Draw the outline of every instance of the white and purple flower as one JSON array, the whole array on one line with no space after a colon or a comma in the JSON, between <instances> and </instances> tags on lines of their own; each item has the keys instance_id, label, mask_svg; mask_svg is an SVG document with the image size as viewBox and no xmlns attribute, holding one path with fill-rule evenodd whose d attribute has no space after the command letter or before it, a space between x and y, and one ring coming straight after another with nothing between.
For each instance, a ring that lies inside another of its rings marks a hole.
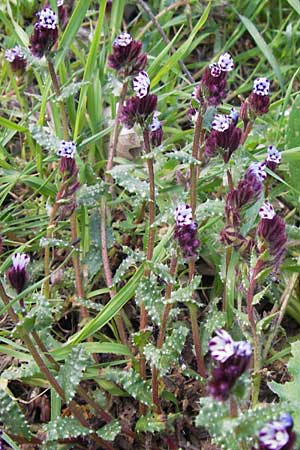
<instances>
[{"instance_id":1,"label":"white and purple flower","mask_svg":"<svg viewBox=\"0 0 300 450\"><path fill-rule=\"evenodd\" d=\"M148 94L150 85L150 79L146 71L141 71L133 80L133 89L137 97L142 98L146 96Z\"/></svg>"}]
</instances>

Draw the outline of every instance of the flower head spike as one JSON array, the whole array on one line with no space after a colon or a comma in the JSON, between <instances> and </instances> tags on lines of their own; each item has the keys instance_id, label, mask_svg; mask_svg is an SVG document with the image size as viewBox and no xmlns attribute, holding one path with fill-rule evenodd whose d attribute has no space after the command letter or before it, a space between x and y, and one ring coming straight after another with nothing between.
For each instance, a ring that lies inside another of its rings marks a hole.
<instances>
[{"instance_id":1,"label":"flower head spike","mask_svg":"<svg viewBox=\"0 0 300 450\"><path fill-rule=\"evenodd\" d=\"M266 165L270 170L275 171L277 167L281 162L282 156L281 158L281 154L274 145L270 145L268 148L268 152L266 160Z\"/></svg>"},{"instance_id":2,"label":"flower head spike","mask_svg":"<svg viewBox=\"0 0 300 450\"><path fill-rule=\"evenodd\" d=\"M252 92L248 100L249 107L251 112L256 116L262 115L268 112L270 100L269 97L270 85L270 81L266 78L262 77L254 80L254 84Z\"/></svg>"},{"instance_id":3,"label":"flower head spike","mask_svg":"<svg viewBox=\"0 0 300 450\"><path fill-rule=\"evenodd\" d=\"M75 156L76 150L76 146L75 142L71 141L61 141L59 149L57 150L57 154L60 158L60 171L63 173L67 172L71 176L77 176L78 173L78 169L76 165Z\"/></svg>"},{"instance_id":4,"label":"flower head spike","mask_svg":"<svg viewBox=\"0 0 300 450\"><path fill-rule=\"evenodd\" d=\"M120 122L123 123L126 128L132 128L136 122L143 128L146 126L148 119L151 119L152 114L155 112L157 105L157 96L149 94L141 98L137 97L131 97L127 99L120 116Z\"/></svg>"},{"instance_id":5,"label":"flower head spike","mask_svg":"<svg viewBox=\"0 0 300 450\"><path fill-rule=\"evenodd\" d=\"M271 258L271 262L273 265L273 273L276 273L282 261L286 248L287 237L286 233L286 229L284 220L279 216L275 212L273 207L270 203L266 201L262 206L259 211L260 221L258 225L257 232L261 239L265 240L268 245Z\"/></svg>"},{"instance_id":6,"label":"flower head spike","mask_svg":"<svg viewBox=\"0 0 300 450\"><path fill-rule=\"evenodd\" d=\"M293 420L289 413L284 413L276 420L272 421L268 423L259 431L258 436L258 450L292 450L294 446L295 442L295 434L292 430L293 426Z\"/></svg>"},{"instance_id":7,"label":"flower head spike","mask_svg":"<svg viewBox=\"0 0 300 450\"><path fill-rule=\"evenodd\" d=\"M216 114L212 122L212 130L209 135L206 141L205 148L205 155L209 158L214 156L219 150L223 157L224 162L227 163L229 160L232 154L239 146L242 134L242 130L236 126L236 120L231 115Z\"/></svg>"},{"instance_id":8,"label":"flower head spike","mask_svg":"<svg viewBox=\"0 0 300 450\"><path fill-rule=\"evenodd\" d=\"M212 371L212 376L209 385L210 394L216 399L222 401L227 399L233 386L239 377L244 373L248 366L252 355L252 349L250 345L247 341L241 341L235 342L229 334L224 330L216 330L216 336L209 341L209 350L213 359L216 361L216 365Z\"/></svg>"},{"instance_id":9,"label":"flower head spike","mask_svg":"<svg viewBox=\"0 0 300 450\"><path fill-rule=\"evenodd\" d=\"M230 53L228 52L226 52L220 56L218 61L218 65L221 70L227 72L232 71L234 68L234 64L233 59Z\"/></svg>"},{"instance_id":10,"label":"flower head spike","mask_svg":"<svg viewBox=\"0 0 300 450\"><path fill-rule=\"evenodd\" d=\"M133 89L137 97L142 98L146 96L148 94L150 85L150 79L146 71L141 71L133 80Z\"/></svg>"},{"instance_id":11,"label":"flower head spike","mask_svg":"<svg viewBox=\"0 0 300 450\"><path fill-rule=\"evenodd\" d=\"M194 222L192 215L192 210L190 206L186 204L181 204L176 207L174 215L176 223L174 234L174 238L178 241L180 247L184 258L188 260L193 259L197 256L197 252L200 244L200 242L197 238L197 232L198 226L196 222Z\"/></svg>"},{"instance_id":12,"label":"flower head spike","mask_svg":"<svg viewBox=\"0 0 300 450\"><path fill-rule=\"evenodd\" d=\"M158 111L154 112L151 124L149 125L150 135L150 139L152 146L156 146L157 147L161 145L163 137L163 132L161 123L158 119L159 113Z\"/></svg>"},{"instance_id":13,"label":"flower head spike","mask_svg":"<svg viewBox=\"0 0 300 450\"><path fill-rule=\"evenodd\" d=\"M7 273L7 277L12 287L16 290L18 294L22 292L29 277L27 271L26 273L26 268L30 260L29 256L25 254L21 253L17 253L12 256L12 261L13 265L10 268Z\"/></svg>"},{"instance_id":14,"label":"flower head spike","mask_svg":"<svg viewBox=\"0 0 300 450\"><path fill-rule=\"evenodd\" d=\"M233 70L234 66L233 59L229 52L226 52L219 57L218 63L212 63L206 68L202 77L199 85L194 92L193 96L200 104L204 103L213 106L217 106L225 98L226 92L227 76L227 72Z\"/></svg>"},{"instance_id":15,"label":"flower head spike","mask_svg":"<svg viewBox=\"0 0 300 450\"><path fill-rule=\"evenodd\" d=\"M123 32L114 40L113 45L112 54L109 55L108 60L108 64L112 69L116 70L119 75L123 78L128 76L137 74L142 71L145 67L147 62L147 56L145 53L141 53L142 46L142 42L133 40L130 34Z\"/></svg>"},{"instance_id":16,"label":"flower head spike","mask_svg":"<svg viewBox=\"0 0 300 450\"><path fill-rule=\"evenodd\" d=\"M34 27L34 31L30 38L30 47L31 53L35 56L39 58L48 53L56 42L58 38L58 29L57 27L58 21L56 13L48 6L37 13L38 19Z\"/></svg>"},{"instance_id":17,"label":"flower head spike","mask_svg":"<svg viewBox=\"0 0 300 450\"><path fill-rule=\"evenodd\" d=\"M24 71L27 65L26 58L22 50L19 45L16 45L16 46L10 49L5 50L5 59L10 62L11 69L16 72L19 71Z\"/></svg>"}]
</instances>

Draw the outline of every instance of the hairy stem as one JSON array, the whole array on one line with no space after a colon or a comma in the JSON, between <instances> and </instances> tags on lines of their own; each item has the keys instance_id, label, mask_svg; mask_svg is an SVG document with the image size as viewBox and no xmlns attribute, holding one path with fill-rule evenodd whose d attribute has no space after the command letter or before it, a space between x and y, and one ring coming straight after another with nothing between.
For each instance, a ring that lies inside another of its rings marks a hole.
<instances>
[{"instance_id":1,"label":"hairy stem","mask_svg":"<svg viewBox=\"0 0 300 450\"><path fill-rule=\"evenodd\" d=\"M102 259L105 277L107 287L109 288L109 292L110 298L114 297L116 293L114 289L111 288L113 283L108 254L107 247L106 224L106 202L104 197L102 197L101 202L100 218L101 222L101 228L100 232L101 236L101 247ZM115 320L120 338L123 344L128 345L126 333L123 321L119 314L115 316Z\"/></svg>"},{"instance_id":2,"label":"hairy stem","mask_svg":"<svg viewBox=\"0 0 300 450\"><path fill-rule=\"evenodd\" d=\"M253 307L253 300L257 281L257 277L262 269L264 264L263 260L260 257L257 261L255 266L252 271L250 278L249 286L247 294L247 309L248 319L251 327L253 340L253 369L252 396L252 404L253 406L257 405L260 386L261 377L260 373L261 363L261 347L258 335L257 334L256 325Z\"/></svg>"},{"instance_id":3,"label":"hairy stem","mask_svg":"<svg viewBox=\"0 0 300 450\"><path fill-rule=\"evenodd\" d=\"M106 172L107 172L111 170L113 167L113 161L116 151L118 140L120 129L119 121L123 106L124 101L127 93L128 86L128 82L124 80L122 87L119 100L116 116L115 118L113 131L112 136L111 145L110 143L108 158L106 168ZM106 182L112 182L112 180L110 176L106 173Z\"/></svg>"},{"instance_id":4,"label":"hairy stem","mask_svg":"<svg viewBox=\"0 0 300 450\"><path fill-rule=\"evenodd\" d=\"M157 342L157 349L161 349L163 345L165 337L167 322L170 310L171 310L172 306L171 304L166 302L171 298L172 288L172 283L167 283L165 295L165 303L163 315L161 325ZM159 397L158 392L158 378L159 374L157 368L153 366L152 375L152 396L153 402L156 407L158 412L160 411ZM178 255L174 254L171 261L170 268L170 276L174 277L176 271L177 263L177 256Z\"/></svg>"},{"instance_id":5,"label":"hairy stem","mask_svg":"<svg viewBox=\"0 0 300 450\"><path fill-rule=\"evenodd\" d=\"M203 377L207 376L201 350L200 335L197 320L197 306L193 304L189 304L189 312L191 321L193 340L196 357L198 373ZM193 162L190 166L190 205L192 209L193 218L195 218L195 213L197 201L197 182L200 172L197 167ZM202 125L203 118L201 113L199 109L198 113L195 128L192 150L192 157L195 159L199 159L201 155L199 151L203 140ZM191 282L194 277L195 273L195 261L194 259L189 262L189 281Z\"/></svg>"}]
</instances>

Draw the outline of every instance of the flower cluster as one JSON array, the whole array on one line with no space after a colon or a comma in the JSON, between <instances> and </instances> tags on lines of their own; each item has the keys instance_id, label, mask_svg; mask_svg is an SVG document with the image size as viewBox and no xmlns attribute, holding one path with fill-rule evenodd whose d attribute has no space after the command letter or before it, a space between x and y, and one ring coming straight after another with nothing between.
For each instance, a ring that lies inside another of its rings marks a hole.
<instances>
[{"instance_id":1,"label":"flower cluster","mask_svg":"<svg viewBox=\"0 0 300 450\"><path fill-rule=\"evenodd\" d=\"M128 76L137 74L139 72L143 71L146 65L147 61L147 56L145 53L141 53L142 47L142 41L135 41L129 33L123 32L114 40L113 45L112 54L109 55L108 60L108 65L118 73L118 75L124 78Z\"/></svg>"},{"instance_id":2,"label":"flower cluster","mask_svg":"<svg viewBox=\"0 0 300 450\"><path fill-rule=\"evenodd\" d=\"M284 413L276 420L272 421L268 423L259 431L258 436L258 447L251 450L293 450L296 438L295 432L293 432L293 420L290 414Z\"/></svg>"},{"instance_id":3,"label":"flower cluster","mask_svg":"<svg viewBox=\"0 0 300 450\"><path fill-rule=\"evenodd\" d=\"M281 154L274 145L270 145L268 148L268 151L267 156L265 161L266 163L267 168L273 171L274 172L277 168L278 166L281 162Z\"/></svg>"},{"instance_id":4,"label":"flower cluster","mask_svg":"<svg viewBox=\"0 0 300 450\"><path fill-rule=\"evenodd\" d=\"M251 93L249 97L243 102L241 106L240 115L245 125L246 125L249 120L253 120L257 117L267 113L269 109L270 100L269 96L270 88L270 82L266 77L261 77L254 80L253 88Z\"/></svg>"},{"instance_id":5,"label":"flower cluster","mask_svg":"<svg viewBox=\"0 0 300 450\"><path fill-rule=\"evenodd\" d=\"M60 162L59 166L60 170L64 177L63 189L59 193L59 200L63 199L67 202L63 204L60 209L59 219L61 220L66 218L70 216L74 210L76 206L75 192L79 189L80 185L78 178L78 168L75 161L76 145L73 141L61 141L59 149L57 150L57 154L60 158Z\"/></svg>"},{"instance_id":6,"label":"flower cluster","mask_svg":"<svg viewBox=\"0 0 300 450\"><path fill-rule=\"evenodd\" d=\"M286 250L286 244L287 240L286 229L285 223L283 219L275 213L273 206L266 200L259 211L260 220L258 226L257 232L259 237L267 243L272 260L271 261L273 265L273 272L276 273L282 261L284 254Z\"/></svg>"},{"instance_id":7,"label":"flower cluster","mask_svg":"<svg viewBox=\"0 0 300 450\"><path fill-rule=\"evenodd\" d=\"M242 130L235 125L237 125L238 115L235 109L232 109L230 115L216 114L212 122L212 129L208 136L205 146L205 154L208 159L216 155L217 152L220 151L222 155L224 161L226 164L229 160L233 152L239 147L241 139L242 134Z\"/></svg>"},{"instance_id":8,"label":"flower cluster","mask_svg":"<svg viewBox=\"0 0 300 450\"><path fill-rule=\"evenodd\" d=\"M16 290L17 294L21 293L24 289L29 277L26 268L30 260L29 256L23 253L17 253L12 256L12 261L13 265L9 269L7 272L7 277L12 287Z\"/></svg>"},{"instance_id":9,"label":"flower cluster","mask_svg":"<svg viewBox=\"0 0 300 450\"><path fill-rule=\"evenodd\" d=\"M5 51L5 57L7 61L9 61L11 67L13 71L17 72L20 71L24 71L27 65L26 58L22 50L19 45L16 45L16 46L12 48Z\"/></svg>"},{"instance_id":10,"label":"flower cluster","mask_svg":"<svg viewBox=\"0 0 300 450\"><path fill-rule=\"evenodd\" d=\"M136 95L127 99L120 115L120 120L126 128L132 128L136 122L144 129L148 128L148 124L156 109L157 105L157 96L155 95L149 94L150 80L146 71L141 71L133 81L133 88ZM159 120L152 122L153 128L153 132L157 126L159 128L158 124Z\"/></svg>"},{"instance_id":11,"label":"flower cluster","mask_svg":"<svg viewBox=\"0 0 300 450\"><path fill-rule=\"evenodd\" d=\"M57 29L58 19L56 14L50 7L46 7L37 13L38 19L34 27L34 31L30 38L30 49L32 54L37 57L40 58L48 53L56 42L58 38L58 27Z\"/></svg>"},{"instance_id":12,"label":"flower cluster","mask_svg":"<svg viewBox=\"0 0 300 450\"><path fill-rule=\"evenodd\" d=\"M192 210L190 206L186 204L181 204L176 207L174 216L175 216L176 225L175 227L174 238L177 240L182 251L183 257L188 260L196 258L198 249L200 245L200 241L197 238L197 231L198 227L197 223L193 219L192 214Z\"/></svg>"},{"instance_id":13,"label":"flower cluster","mask_svg":"<svg viewBox=\"0 0 300 450\"><path fill-rule=\"evenodd\" d=\"M263 163L252 163L246 172L242 180L238 184L237 188L230 190L226 197L225 204L225 215L227 224L235 225L235 227L240 225L240 214L241 210L245 205L249 205L258 199L263 189L263 182L267 175L265 171L266 163L262 162Z\"/></svg>"},{"instance_id":14,"label":"flower cluster","mask_svg":"<svg viewBox=\"0 0 300 450\"><path fill-rule=\"evenodd\" d=\"M197 101L200 104L206 103L206 104L214 106L218 105L225 98L226 92L227 76L227 72L234 70L234 63L232 57L228 51L220 56L218 62L210 64L205 70L199 85L195 89L192 95L193 99Z\"/></svg>"},{"instance_id":15,"label":"flower cluster","mask_svg":"<svg viewBox=\"0 0 300 450\"><path fill-rule=\"evenodd\" d=\"M163 132L161 122L158 120L159 112L155 111L153 115L152 121L149 126L150 134L150 139L152 146L157 147L161 145L163 137Z\"/></svg>"},{"instance_id":16,"label":"flower cluster","mask_svg":"<svg viewBox=\"0 0 300 450\"><path fill-rule=\"evenodd\" d=\"M208 345L211 356L218 364L212 369L212 376L209 383L209 392L214 398L220 401L224 401L229 397L231 390L238 379L246 370L249 365L252 353L252 349L250 345L247 341L234 341L230 335L224 330L216 330L216 336L210 340Z\"/></svg>"}]
</instances>

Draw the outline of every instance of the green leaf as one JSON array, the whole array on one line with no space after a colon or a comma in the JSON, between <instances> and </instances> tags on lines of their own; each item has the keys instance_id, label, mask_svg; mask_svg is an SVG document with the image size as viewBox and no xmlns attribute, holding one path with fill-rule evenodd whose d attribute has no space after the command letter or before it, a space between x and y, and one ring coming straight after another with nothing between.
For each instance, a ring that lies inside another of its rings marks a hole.
<instances>
[{"instance_id":1,"label":"green leaf","mask_svg":"<svg viewBox=\"0 0 300 450\"><path fill-rule=\"evenodd\" d=\"M29 440L31 435L26 419L18 405L18 404L10 395L6 389L6 382L3 383L3 379L0 385L0 420L6 429L16 434L20 434Z\"/></svg>"},{"instance_id":2,"label":"green leaf","mask_svg":"<svg viewBox=\"0 0 300 450\"><path fill-rule=\"evenodd\" d=\"M155 87L159 82L164 75L172 70L173 67L177 64L179 60L184 58L188 53L191 46L196 36L199 32L206 22L208 18L211 6L211 1L205 9L202 15L188 37L184 42L168 60L151 81L151 88Z\"/></svg>"},{"instance_id":3,"label":"green leaf","mask_svg":"<svg viewBox=\"0 0 300 450\"><path fill-rule=\"evenodd\" d=\"M130 395L137 400L151 407L152 403L151 391L150 387L132 367L128 371L124 370L120 371L115 369L105 369L103 374L105 378L116 383L121 385L124 390Z\"/></svg>"},{"instance_id":4,"label":"green leaf","mask_svg":"<svg viewBox=\"0 0 300 450\"><path fill-rule=\"evenodd\" d=\"M69 417L57 417L56 419L48 423L44 426L44 430L47 434L47 441L56 441L62 439L75 438L79 436L85 436L89 435L91 431L80 424L77 419Z\"/></svg>"},{"instance_id":5,"label":"green leaf","mask_svg":"<svg viewBox=\"0 0 300 450\"><path fill-rule=\"evenodd\" d=\"M67 402L71 401L75 394L77 385L78 385L82 378L84 370L85 370L90 360L90 357L87 353L82 345L78 345L72 349L70 353L66 359L65 364L61 367L57 377L57 381L62 387L65 393L66 399Z\"/></svg>"},{"instance_id":6,"label":"green leaf","mask_svg":"<svg viewBox=\"0 0 300 450\"><path fill-rule=\"evenodd\" d=\"M287 0L288 2L292 7L293 8L294 8L296 12L300 15L300 4L299 0Z\"/></svg>"},{"instance_id":7,"label":"green leaf","mask_svg":"<svg viewBox=\"0 0 300 450\"><path fill-rule=\"evenodd\" d=\"M33 138L41 147L45 149L54 151L58 149L60 142L60 141L57 137L52 134L49 128L45 127L41 127L37 125L33 124L32 123L29 127L31 134Z\"/></svg>"},{"instance_id":8,"label":"green leaf","mask_svg":"<svg viewBox=\"0 0 300 450\"><path fill-rule=\"evenodd\" d=\"M55 98L55 100L56 102L63 101L70 97L75 95L82 87L90 84L90 82L86 82L82 81L80 82L72 82L66 86L62 88L60 96Z\"/></svg>"},{"instance_id":9,"label":"green leaf","mask_svg":"<svg viewBox=\"0 0 300 450\"><path fill-rule=\"evenodd\" d=\"M113 420L109 423L98 430L96 432L98 436L105 440L109 441L113 441L116 437L121 431L121 426L119 420L115 419L116 420Z\"/></svg>"},{"instance_id":10,"label":"green leaf","mask_svg":"<svg viewBox=\"0 0 300 450\"><path fill-rule=\"evenodd\" d=\"M246 17L240 14L239 16L242 22L260 49L262 53L268 61L273 69L277 79L281 87L282 91L284 90L284 80L278 62L273 54L271 49L259 32L254 24Z\"/></svg>"},{"instance_id":11,"label":"green leaf","mask_svg":"<svg viewBox=\"0 0 300 450\"><path fill-rule=\"evenodd\" d=\"M158 325L160 325L163 312L164 306L162 299L162 288L158 285L156 277L152 272L149 278L143 277L138 286L136 290L136 302L139 306L143 303L153 322L154 322Z\"/></svg>"},{"instance_id":12,"label":"green leaf","mask_svg":"<svg viewBox=\"0 0 300 450\"><path fill-rule=\"evenodd\" d=\"M300 95L298 94L295 99L293 103L292 107L289 113L287 129L286 138L287 149L293 149L293 153L289 156L293 158L289 160L290 182L296 189L300 190L300 179L299 175L300 167L300 140L299 125L300 103ZM287 151L283 153L287 155Z\"/></svg>"},{"instance_id":13,"label":"green leaf","mask_svg":"<svg viewBox=\"0 0 300 450\"><path fill-rule=\"evenodd\" d=\"M300 373L300 367L299 363L300 359L300 341L297 341L291 344L291 353L292 355L287 365L289 373L293 378L293 380L282 384L278 383L274 381L268 383L269 388L276 394L277 394L282 402L287 402L290 412L294 414L295 423L298 425L299 424L300 416L299 387Z\"/></svg>"},{"instance_id":14,"label":"green leaf","mask_svg":"<svg viewBox=\"0 0 300 450\"><path fill-rule=\"evenodd\" d=\"M147 413L147 415L143 416L141 416L138 420L136 424L135 429L137 432L151 432L149 433L161 432L165 430L166 428L166 424L164 420L163 422L163 418L162 415L151 413Z\"/></svg>"},{"instance_id":15,"label":"green leaf","mask_svg":"<svg viewBox=\"0 0 300 450\"><path fill-rule=\"evenodd\" d=\"M188 328L182 325L180 325L172 331L170 335L166 337L165 341L161 349L156 348L153 344L147 344L144 349L144 353L147 360L153 368L154 365L159 371L162 376L166 375L172 368L172 365L178 361L179 356L181 353L186 340L186 338L189 332Z\"/></svg>"}]
</instances>

